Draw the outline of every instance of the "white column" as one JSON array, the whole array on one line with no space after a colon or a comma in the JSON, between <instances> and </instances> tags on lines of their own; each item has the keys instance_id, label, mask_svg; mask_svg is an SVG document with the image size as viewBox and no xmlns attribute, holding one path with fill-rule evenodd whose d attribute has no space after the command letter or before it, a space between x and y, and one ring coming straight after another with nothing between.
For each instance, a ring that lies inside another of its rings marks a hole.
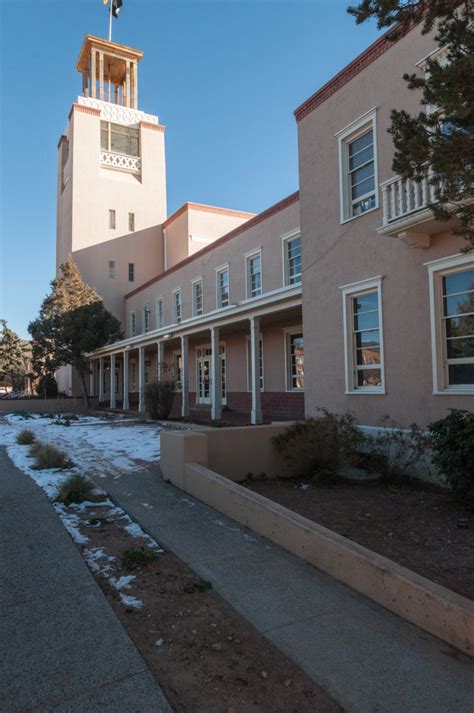
<instances>
[{"instance_id":1,"label":"white column","mask_svg":"<svg viewBox=\"0 0 474 713\"><path fill-rule=\"evenodd\" d=\"M89 389L89 396L93 396L95 391L94 386L94 362L92 359L90 362L90 368Z\"/></svg>"},{"instance_id":2,"label":"white column","mask_svg":"<svg viewBox=\"0 0 474 713\"><path fill-rule=\"evenodd\" d=\"M99 96L100 100L104 100L104 56L103 52L99 52Z\"/></svg>"},{"instance_id":3,"label":"white column","mask_svg":"<svg viewBox=\"0 0 474 713\"><path fill-rule=\"evenodd\" d=\"M259 347L260 341L260 318L250 318L250 334L251 378L252 405L251 412L251 424L261 423L262 419L260 380L260 351Z\"/></svg>"},{"instance_id":4,"label":"white column","mask_svg":"<svg viewBox=\"0 0 474 713\"><path fill-rule=\"evenodd\" d=\"M99 361L99 402L103 402L104 400L104 358L100 356Z\"/></svg>"},{"instance_id":5,"label":"white column","mask_svg":"<svg viewBox=\"0 0 474 713\"><path fill-rule=\"evenodd\" d=\"M188 417L190 412L189 405L189 380L188 357L188 336L181 336L181 348L182 370L181 381L182 379L182 404L181 411L182 417Z\"/></svg>"},{"instance_id":6,"label":"white column","mask_svg":"<svg viewBox=\"0 0 474 713\"><path fill-rule=\"evenodd\" d=\"M165 344L164 340L162 340L157 342L157 379L159 380L163 379L164 375L164 369L165 357L164 355L165 351Z\"/></svg>"},{"instance_id":7,"label":"white column","mask_svg":"<svg viewBox=\"0 0 474 713\"><path fill-rule=\"evenodd\" d=\"M115 378L116 362L116 355L112 354L110 358L110 408L116 409L116 382Z\"/></svg>"},{"instance_id":8,"label":"white column","mask_svg":"<svg viewBox=\"0 0 474 713\"><path fill-rule=\"evenodd\" d=\"M137 63L135 60L132 64L133 91L133 108L138 110L138 78Z\"/></svg>"},{"instance_id":9,"label":"white column","mask_svg":"<svg viewBox=\"0 0 474 713\"><path fill-rule=\"evenodd\" d=\"M96 98L96 51L92 49L91 56L91 98Z\"/></svg>"},{"instance_id":10,"label":"white column","mask_svg":"<svg viewBox=\"0 0 474 713\"><path fill-rule=\"evenodd\" d=\"M139 381L139 403L138 408L139 412L145 412L145 351L145 347L139 347L139 375L138 373Z\"/></svg>"},{"instance_id":11,"label":"white column","mask_svg":"<svg viewBox=\"0 0 474 713\"><path fill-rule=\"evenodd\" d=\"M129 353L126 349L123 353L123 410L125 411L129 410Z\"/></svg>"},{"instance_id":12,"label":"white column","mask_svg":"<svg viewBox=\"0 0 474 713\"><path fill-rule=\"evenodd\" d=\"M221 418L222 406L221 402L222 398L221 377L219 350L219 328L213 327L215 328L211 328L211 420L218 420Z\"/></svg>"},{"instance_id":13,"label":"white column","mask_svg":"<svg viewBox=\"0 0 474 713\"><path fill-rule=\"evenodd\" d=\"M126 60L126 74L125 78L126 96L125 106L131 107L131 76L130 67L131 63L130 60Z\"/></svg>"}]
</instances>

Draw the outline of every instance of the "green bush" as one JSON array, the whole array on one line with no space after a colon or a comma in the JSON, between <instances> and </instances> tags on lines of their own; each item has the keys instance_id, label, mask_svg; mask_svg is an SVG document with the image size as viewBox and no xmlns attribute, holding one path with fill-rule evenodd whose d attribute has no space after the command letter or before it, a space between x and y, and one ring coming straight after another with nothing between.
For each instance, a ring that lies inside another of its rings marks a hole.
<instances>
[{"instance_id":1,"label":"green bush","mask_svg":"<svg viewBox=\"0 0 474 713\"><path fill-rule=\"evenodd\" d=\"M440 470L446 478L448 484L458 498L470 507L474 507L474 413L464 410L450 409L450 413L445 418L432 423L429 427L432 436L433 462Z\"/></svg>"},{"instance_id":2,"label":"green bush","mask_svg":"<svg viewBox=\"0 0 474 713\"><path fill-rule=\"evenodd\" d=\"M29 453L34 457L35 461L33 468L38 470L51 469L60 469L62 470L72 468L74 465L65 453L52 444L44 443L38 443L33 445Z\"/></svg>"},{"instance_id":3,"label":"green bush","mask_svg":"<svg viewBox=\"0 0 474 713\"><path fill-rule=\"evenodd\" d=\"M17 444L22 445L31 445L36 441L36 437L33 431L29 429L23 429L17 436L16 440Z\"/></svg>"},{"instance_id":4,"label":"green bush","mask_svg":"<svg viewBox=\"0 0 474 713\"><path fill-rule=\"evenodd\" d=\"M69 476L62 484L59 489L59 494L57 500L67 506L73 503L80 503L86 501L96 501L97 497L94 493L95 487L94 483L82 474L74 473Z\"/></svg>"},{"instance_id":5,"label":"green bush","mask_svg":"<svg viewBox=\"0 0 474 713\"><path fill-rule=\"evenodd\" d=\"M316 476L321 479L332 477L339 465L349 461L352 455L360 447L364 440L364 436L357 427L355 417L349 413L342 415L333 414L321 408L322 416L317 418L310 418L290 426L283 433L273 437L272 441L275 449L280 455L288 467L289 472L293 477L306 478L311 478Z\"/></svg>"},{"instance_id":6,"label":"green bush","mask_svg":"<svg viewBox=\"0 0 474 713\"><path fill-rule=\"evenodd\" d=\"M173 405L174 396L176 389L176 383L173 378L150 382L145 387L145 408L150 417L154 420L162 420L168 418Z\"/></svg>"},{"instance_id":7,"label":"green bush","mask_svg":"<svg viewBox=\"0 0 474 713\"><path fill-rule=\"evenodd\" d=\"M58 388L56 380L52 374L44 374L39 380L38 384L36 388L37 394L42 398L58 398Z\"/></svg>"},{"instance_id":8,"label":"green bush","mask_svg":"<svg viewBox=\"0 0 474 713\"><path fill-rule=\"evenodd\" d=\"M157 560L157 554L152 550L142 547L138 548L128 548L122 552L122 567L127 570L133 570L146 565Z\"/></svg>"}]
</instances>

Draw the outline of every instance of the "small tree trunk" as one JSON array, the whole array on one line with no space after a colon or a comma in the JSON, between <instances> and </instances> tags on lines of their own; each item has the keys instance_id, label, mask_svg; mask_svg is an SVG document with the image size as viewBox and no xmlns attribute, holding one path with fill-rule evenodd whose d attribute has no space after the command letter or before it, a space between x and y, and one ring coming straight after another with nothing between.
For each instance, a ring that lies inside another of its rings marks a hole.
<instances>
[{"instance_id":1,"label":"small tree trunk","mask_svg":"<svg viewBox=\"0 0 474 713\"><path fill-rule=\"evenodd\" d=\"M81 383L81 387L83 399L84 406L88 409L89 409L89 398L86 385L86 381L84 372L80 372Z\"/></svg>"}]
</instances>

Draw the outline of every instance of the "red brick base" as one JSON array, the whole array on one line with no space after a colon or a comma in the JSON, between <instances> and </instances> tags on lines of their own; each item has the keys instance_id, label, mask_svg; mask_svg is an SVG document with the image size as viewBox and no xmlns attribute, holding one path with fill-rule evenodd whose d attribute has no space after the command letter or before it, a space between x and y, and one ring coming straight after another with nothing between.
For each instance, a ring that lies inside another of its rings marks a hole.
<instances>
[{"instance_id":1,"label":"red brick base","mask_svg":"<svg viewBox=\"0 0 474 713\"><path fill-rule=\"evenodd\" d=\"M261 397L263 419L266 423L275 420L290 420L304 418L304 394L300 392L262 392ZM221 420L227 420L231 422L235 419L240 422L245 421L250 422L251 396L250 392L227 392L227 405L224 409ZM210 405L196 405L196 392L191 392L189 398L190 402L191 416L210 420ZM181 414L181 393L176 393L171 414L171 418L178 418Z\"/></svg>"}]
</instances>

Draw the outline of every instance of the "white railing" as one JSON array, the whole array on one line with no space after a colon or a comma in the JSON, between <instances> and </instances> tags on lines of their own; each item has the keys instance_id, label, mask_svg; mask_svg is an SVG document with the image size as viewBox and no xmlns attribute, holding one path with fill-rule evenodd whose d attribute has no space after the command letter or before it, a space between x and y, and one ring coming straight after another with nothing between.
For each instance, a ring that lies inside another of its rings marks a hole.
<instances>
[{"instance_id":1,"label":"white railing","mask_svg":"<svg viewBox=\"0 0 474 713\"><path fill-rule=\"evenodd\" d=\"M158 124L158 116L147 114L142 111L94 98L79 96L76 102L81 105L100 110L102 120L125 125L137 125L142 121L155 124Z\"/></svg>"},{"instance_id":2,"label":"white railing","mask_svg":"<svg viewBox=\"0 0 474 713\"><path fill-rule=\"evenodd\" d=\"M383 210L383 226L387 226L396 221L404 218L418 211L429 208L430 204L436 203L436 186L431 183L430 176L428 173L421 181L416 181L412 179L404 179L398 176L388 180L381 184Z\"/></svg>"},{"instance_id":3,"label":"white railing","mask_svg":"<svg viewBox=\"0 0 474 713\"><path fill-rule=\"evenodd\" d=\"M134 173L140 173L141 167L141 161L139 157L136 157L125 155L109 152L101 151L100 156L100 164L107 167L114 168Z\"/></svg>"}]
</instances>

